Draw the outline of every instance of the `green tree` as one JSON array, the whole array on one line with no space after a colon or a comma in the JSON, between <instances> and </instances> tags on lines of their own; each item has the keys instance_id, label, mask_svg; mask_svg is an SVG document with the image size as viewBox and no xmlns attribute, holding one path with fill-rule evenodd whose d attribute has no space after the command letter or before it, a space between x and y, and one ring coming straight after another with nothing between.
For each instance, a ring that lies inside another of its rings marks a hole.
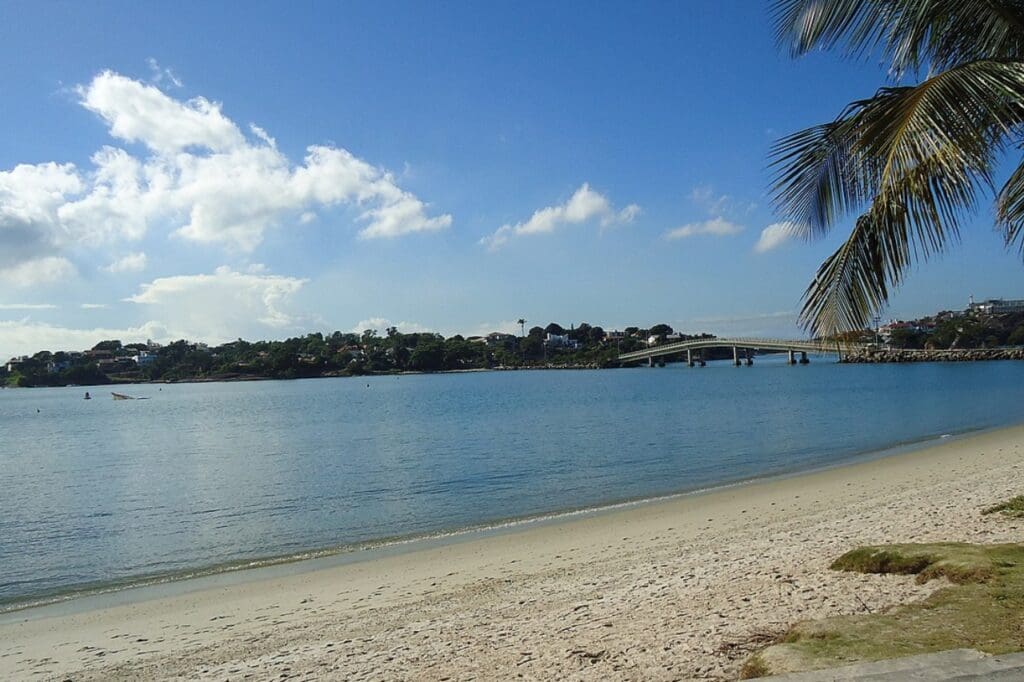
<instances>
[{"instance_id":1,"label":"green tree","mask_svg":"<svg viewBox=\"0 0 1024 682\"><path fill-rule=\"evenodd\" d=\"M891 331L890 336L889 345L894 348L905 349L918 349L923 347L924 337L922 333L913 329L896 328Z\"/></svg>"},{"instance_id":2,"label":"green tree","mask_svg":"<svg viewBox=\"0 0 1024 682\"><path fill-rule=\"evenodd\" d=\"M92 350L99 351L116 351L121 349L122 345L120 340L104 340L95 345Z\"/></svg>"},{"instance_id":3,"label":"green tree","mask_svg":"<svg viewBox=\"0 0 1024 682\"><path fill-rule=\"evenodd\" d=\"M1024 118L1024 5L1018 0L776 0L774 10L778 39L796 55L844 44L851 55L879 50L888 64L895 83L849 105L835 120L785 137L773 148L773 201L795 234L807 237L824 236L848 216L858 216L849 237L821 266L804 295L801 322L821 335L866 327L872 315L888 301L890 290L901 282L911 264L944 250L957 236L961 220L974 209L979 191L996 194L996 216L1008 246L1024 241L1024 162L997 188L996 175L1007 149L1019 149ZM902 86L903 79L925 73L920 81Z\"/></svg>"},{"instance_id":4,"label":"green tree","mask_svg":"<svg viewBox=\"0 0 1024 682\"><path fill-rule=\"evenodd\" d=\"M1024 345L1024 322L1023 324L1018 325L1009 336L1007 340L1007 345Z\"/></svg>"},{"instance_id":5,"label":"green tree","mask_svg":"<svg viewBox=\"0 0 1024 682\"><path fill-rule=\"evenodd\" d=\"M444 369L444 364L445 350L444 345L440 337L433 337L420 339L413 351L410 358L410 366L413 370L428 372Z\"/></svg>"}]
</instances>

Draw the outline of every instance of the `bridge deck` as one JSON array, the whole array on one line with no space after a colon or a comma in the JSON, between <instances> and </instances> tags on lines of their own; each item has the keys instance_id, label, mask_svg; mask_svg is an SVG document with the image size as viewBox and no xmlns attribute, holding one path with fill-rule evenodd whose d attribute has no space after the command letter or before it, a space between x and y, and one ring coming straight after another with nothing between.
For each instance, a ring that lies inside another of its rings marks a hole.
<instances>
[{"instance_id":1,"label":"bridge deck","mask_svg":"<svg viewBox=\"0 0 1024 682\"><path fill-rule=\"evenodd\" d=\"M731 347L756 350L790 351L814 353L846 353L865 349L863 344L827 342L810 340L747 338L711 338L709 339L695 339L656 346L620 355L617 359L622 362L641 360L668 355L684 353L688 350L692 351L710 348Z\"/></svg>"}]
</instances>

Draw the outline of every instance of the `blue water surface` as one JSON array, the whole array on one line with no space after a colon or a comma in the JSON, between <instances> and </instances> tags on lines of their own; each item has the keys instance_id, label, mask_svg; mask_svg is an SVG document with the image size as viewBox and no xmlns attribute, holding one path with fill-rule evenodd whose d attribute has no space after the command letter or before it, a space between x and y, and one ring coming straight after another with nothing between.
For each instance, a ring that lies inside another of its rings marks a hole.
<instances>
[{"instance_id":1,"label":"blue water surface","mask_svg":"<svg viewBox=\"0 0 1024 682\"><path fill-rule=\"evenodd\" d=\"M669 367L595 371L530 371L262 382L130 386L121 390L150 400L113 401L105 387L0 390L0 604L12 605L87 588L248 560L476 526L507 519L596 506L839 463L863 453L952 433L1024 421L1024 362L891 365L838 365L824 359L792 368L777 358L759 358L752 368L714 362L706 368Z\"/></svg>"}]
</instances>

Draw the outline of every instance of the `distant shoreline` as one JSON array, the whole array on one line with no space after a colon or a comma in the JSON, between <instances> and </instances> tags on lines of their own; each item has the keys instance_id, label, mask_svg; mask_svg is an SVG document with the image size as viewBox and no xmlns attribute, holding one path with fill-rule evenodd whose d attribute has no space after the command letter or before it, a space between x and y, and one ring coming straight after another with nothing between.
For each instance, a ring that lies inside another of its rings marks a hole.
<instances>
[{"instance_id":1,"label":"distant shoreline","mask_svg":"<svg viewBox=\"0 0 1024 682\"><path fill-rule=\"evenodd\" d=\"M288 381L304 379L346 378L357 379L363 377L402 376L545 370L587 370L630 369L629 365L601 366L595 363L575 364L568 363L530 366L505 366L427 371L403 370L353 374L342 372L328 372L304 376L278 377L255 375L227 374L151 380L124 380L116 378L105 384L66 384L19 387L0 385L0 389L29 388L89 387L111 387L133 385L153 385L199 383L225 383L267 381ZM839 364L886 364L1007 361L1012 360L1024 360L1024 347L1011 348L944 350L893 349L870 351L847 355L840 360ZM634 367L645 366L645 362L628 363Z\"/></svg>"},{"instance_id":2,"label":"distant shoreline","mask_svg":"<svg viewBox=\"0 0 1024 682\"><path fill-rule=\"evenodd\" d=\"M366 377L456 374L542 370L580 370L619 369L619 367L603 368L595 364L555 364L536 366L515 366L484 368L474 368L428 371L416 371L408 370L352 374L341 372L328 372L306 376L278 377L257 375L225 374L221 375L186 377L171 379L143 380L129 380L113 379L107 384L71 384L28 386L17 387L0 385L0 389L10 389L76 387L112 387L134 385L161 385L191 383L225 383L267 381L290 381L304 379L346 378L355 379Z\"/></svg>"}]
</instances>

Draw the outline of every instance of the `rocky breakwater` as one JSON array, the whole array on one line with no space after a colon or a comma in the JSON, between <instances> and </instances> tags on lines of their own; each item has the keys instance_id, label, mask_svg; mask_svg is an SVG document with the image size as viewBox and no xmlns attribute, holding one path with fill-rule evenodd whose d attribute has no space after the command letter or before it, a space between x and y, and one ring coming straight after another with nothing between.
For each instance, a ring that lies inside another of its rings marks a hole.
<instances>
[{"instance_id":1,"label":"rocky breakwater","mask_svg":"<svg viewBox=\"0 0 1024 682\"><path fill-rule=\"evenodd\" d=\"M1024 360L1024 347L1007 348L934 350L898 349L876 349L853 352L843 357L842 362L851 363L893 363L916 362L958 362L1000 360Z\"/></svg>"}]
</instances>

